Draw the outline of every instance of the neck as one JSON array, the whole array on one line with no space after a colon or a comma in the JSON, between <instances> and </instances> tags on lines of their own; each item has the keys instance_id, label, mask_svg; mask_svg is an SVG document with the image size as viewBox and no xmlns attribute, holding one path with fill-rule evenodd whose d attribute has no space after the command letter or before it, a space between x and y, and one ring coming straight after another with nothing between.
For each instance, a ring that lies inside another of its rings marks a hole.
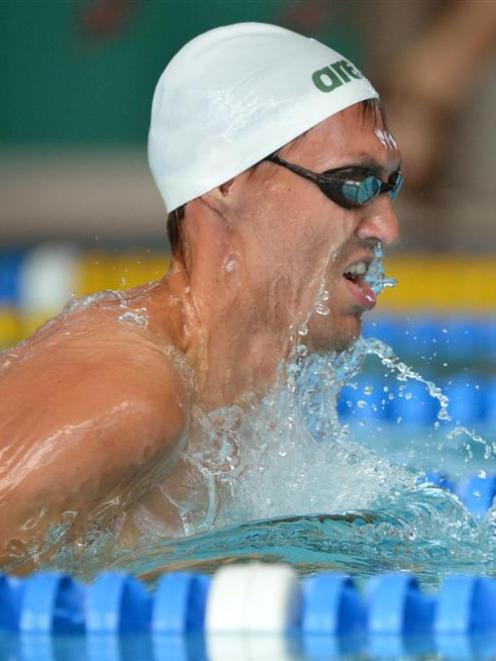
<instances>
[{"instance_id":1,"label":"neck","mask_svg":"<svg viewBox=\"0 0 496 661\"><path fill-rule=\"evenodd\" d=\"M231 292L219 288L219 283L195 282L182 267L173 266L168 276L158 285L154 294L156 314L158 321L175 347L185 355L195 375L194 396L201 407L208 410L236 404L245 405L261 398L266 390L274 383L278 365L288 355L290 348L290 335L287 324L281 319L276 324L277 316L272 309L270 320L260 312L260 299L256 304L246 294L233 296Z\"/></svg>"},{"instance_id":2,"label":"neck","mask_svg":"<svg viewBox=\"0 0 496 661\"><path fill-rule=\"evenodd\" d=\"M234 321L231 325L221 324L209 334L204 363L196 369L201 378L198 382L198 398L204 407L209 409L236 404L245 405L260 399L266 391L275 381L277 366L287 353L287 347L269 334L259 330L249 333Z\"/></svg>"}]
</instances>

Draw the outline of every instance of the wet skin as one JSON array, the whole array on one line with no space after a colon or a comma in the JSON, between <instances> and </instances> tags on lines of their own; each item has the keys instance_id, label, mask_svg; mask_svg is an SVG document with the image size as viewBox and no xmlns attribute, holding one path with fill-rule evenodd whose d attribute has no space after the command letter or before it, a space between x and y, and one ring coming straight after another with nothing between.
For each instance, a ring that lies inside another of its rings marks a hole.
<instances>
[{"instance_id":1,"label":"wet skin","mask_svg":"<svg viewBox=\"0 0 496 661\"><path fill-rule=\"evenodd\" d=\"M398 237L398 225L389 197L382 195L364 208L345 211L323 195L315 185L274 164L265 162L188 204L183 222L185 260L174 260L169 274L160 282L125 293L128 308L147 308L149 327L117 320L122 312L119 301L110 298L62 315L27 341L0 357L0 560L6 564L18 559L20 568L30 548L37 548L49 525L62 519L67 523L66 539L77 539L92 525L121 530L123 536L138 535L131 518L136 507L148 509L163 519L176 516L157 501L157 486L173 473L182 449L196 432L189 417L193 401L205 410L235 403L250 407L274 381L276 366L290 354L303 323L309 330L303 338L310 350L342 349L359 334L362 314L370 305L359 286L342 275L355 261L370 261L375 243L392 244ZM317 172L348 165L375 164L384 180L399 166L399 154L378 113L372 118L355 106L329 118L279 152L287 160ZM315 296L324 288L329 292L327 316L314 313Z\"/></svg>"}]
</instances>

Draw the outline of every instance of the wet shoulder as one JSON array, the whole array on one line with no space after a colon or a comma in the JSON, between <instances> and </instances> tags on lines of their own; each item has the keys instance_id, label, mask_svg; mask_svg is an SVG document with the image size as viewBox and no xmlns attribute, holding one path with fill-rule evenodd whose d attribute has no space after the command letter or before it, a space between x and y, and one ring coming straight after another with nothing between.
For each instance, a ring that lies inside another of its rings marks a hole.
<instances>
[{"instance_id":1,"label":"wet shoulder","mask_svg":"<svg viewBox=\"0 0 496 661\"><path fill-rule=\"evenodd\" d=\"M19 405L25 391L31 402L40 401L47 396L72 410L94 407L101 411L134 410L143 425L148 426L153 434L171 439L181 435L188 422L189 400L186 373L181 368L178 353L172 345L151 331L146 310L125 304L119 296L103 293L96 297L75 302L26 341L3 356L0 362L0 389L11 399L15 394Z\"/></svg>"}]
</instances>

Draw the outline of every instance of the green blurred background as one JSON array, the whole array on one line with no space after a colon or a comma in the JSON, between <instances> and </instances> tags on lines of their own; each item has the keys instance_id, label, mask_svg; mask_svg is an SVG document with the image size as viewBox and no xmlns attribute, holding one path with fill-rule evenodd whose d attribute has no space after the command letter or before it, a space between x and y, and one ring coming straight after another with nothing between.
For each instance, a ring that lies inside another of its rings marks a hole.
<instances>
[{"instance_id":1,"label":"green blurred background","mask_svg":"<svg viewBox=\"0 0 496 661\"><path fill-rule=\"evenodd\" d=\"M6 146L143 145L147 134L151 100L155 84L165 65L183 44L205 30L234 22L251 21L273 22L284 17L291 3L284 0L186 0L179 1L146 0L130 2L40 1L28 2L0 2L1 50L0 70L5 96L0 108L0 142ZM347 7L342 3L339 25L323 25L317 36L343 50L352 59L362 60L358 37L343 10Z\"/></svg>"}]
</instances>

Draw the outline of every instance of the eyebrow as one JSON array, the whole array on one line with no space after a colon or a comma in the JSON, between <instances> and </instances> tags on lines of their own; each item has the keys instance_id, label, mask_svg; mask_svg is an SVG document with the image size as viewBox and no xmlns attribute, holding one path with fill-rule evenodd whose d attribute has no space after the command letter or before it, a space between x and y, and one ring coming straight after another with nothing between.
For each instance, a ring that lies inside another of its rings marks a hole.
<instances>
[{"instance_id":1,"label":"eyebrow","mask_svg":"<svg viewBox=\"0 0 496 661\"><path fill-rule=\"evenodd\" d=\"M397 160L392 168L391 167L387 167L368 154L362 153L355 153L357 154L352 154L347 158L347 162L335 167L327 169L326 171L340 169L350 167L362 167L372 170L376 175L388 177L394 172L401 169L401 159Z\"/></svg>"}]
</instances>

